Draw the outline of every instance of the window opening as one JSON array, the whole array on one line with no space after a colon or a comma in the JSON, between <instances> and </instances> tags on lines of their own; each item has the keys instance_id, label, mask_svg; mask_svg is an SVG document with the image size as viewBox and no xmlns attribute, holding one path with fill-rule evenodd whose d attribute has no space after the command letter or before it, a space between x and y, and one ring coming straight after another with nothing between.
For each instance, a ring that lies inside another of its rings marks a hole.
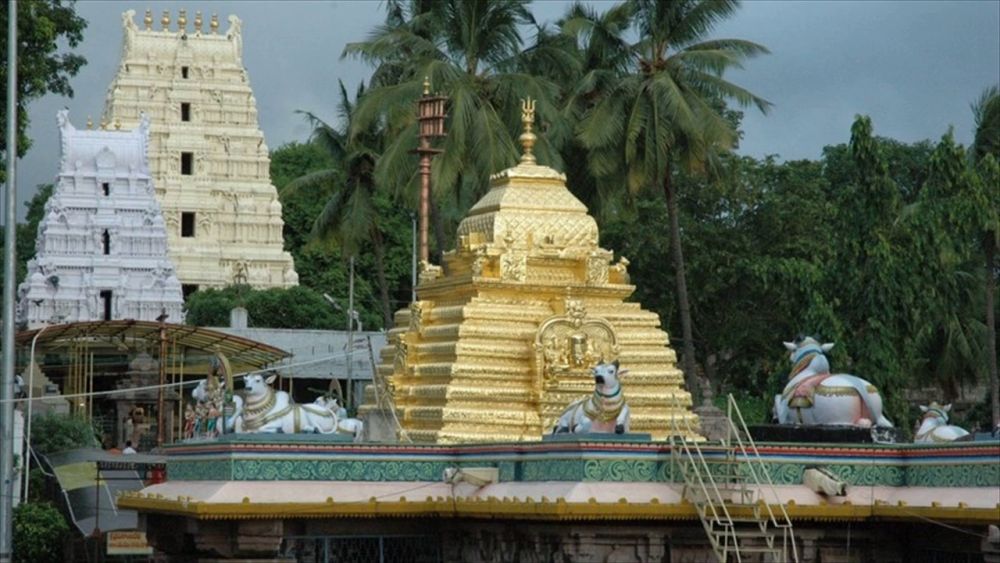
<instances>
[{"instance_id":1,"label":"window opening","mask_svg":"<svg viewBox=\"0 0 1000 563\"><path fill-rule=\"evenodd\" d=\"M182 212L181 223L181 236L186 238L195 237L196 215L194 212Z\"/></svg>"},{"instance_id":2,"label":"window opening","mask_svg":"<svg viewBox=\"0 0 1000 563\"><path fill-rule=\"evenodd\" d=\"M110 194L110 183L104 181L101 185L104 197L105 196L109 196Z\"/></svg>"},{"instance_id":3,"label":"window opening","mask_svg":"<svg viewBox=\"0 0 1000 563\"><path fill-rule=\"evenodd\" d=\"M100 293L100 298L102 302L103 316L103 320L107 321L112 320L112 306L113 292L110 290L102 290Z\"/></svg>"},{"instance_id":4,"label":"window opening","mask_svg":"<svg viewBox=\"0 0 1000 563\"><path fill-rule=\"evenodd\" d=\"M110 255L110 235L108 230L104 230L102 234L102 247L104 255Z\"/></svg>"},{"instance_id":5,"label":"window opening","mask_svg":"<svg viewBox=\"0 0 1000 563\"><path fill-rule=\"evenodd\" d=\"M189 122L191 120L190 117L191 104L188 102L181 102L181 121L185 122Z\"/></svg>"},{"instance_id":6,"label":"window opening","mask_svg":"<svg viewBox=\"0 0 1000 563\"><path fill-rule=\"evenodd\" d=\"M182 284L182 294L185 301L189 296L198 291L199 287L197 284Z\"/></svg>"},{"instance_id":7,"label":"window opening","mask_svg":"<svg viewBox=\"0 0 1000 563\"><path fill-rule=\"evenodd\" d=\"M189 152L181 152L181 175L193 175L193 153Z\"/></svg>"},{"instance_id":8,"label":"window opening","mask_svg":"<svg viewBox=\"0 0 1000 563\"><path fill-rule=\"evenodd\" d=\"M183 79L188 79L189 77L189 67L187 66L182 66L181 69L181 74Z\"/></svg>"}]
</instances>

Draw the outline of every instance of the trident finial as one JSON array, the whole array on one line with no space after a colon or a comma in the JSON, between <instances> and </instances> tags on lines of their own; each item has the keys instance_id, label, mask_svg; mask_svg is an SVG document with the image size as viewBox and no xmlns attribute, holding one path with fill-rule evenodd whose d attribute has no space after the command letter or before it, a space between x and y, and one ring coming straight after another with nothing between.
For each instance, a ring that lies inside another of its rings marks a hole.
<instances>
[{"instance_id":1,"label":"trident finial","mask_svg":"<svg viewBox=\"0 0 1000 563\"><path fill-rule=\"evenodd\" d=\"M522 120L524 131L519 138L523 148L523 153L521 159L521 163L535 163L535 157L532 152L537 137L533 134L532 129L535 116L535 100L528 98L522 100Z\"/></svg>"}]
</instances>

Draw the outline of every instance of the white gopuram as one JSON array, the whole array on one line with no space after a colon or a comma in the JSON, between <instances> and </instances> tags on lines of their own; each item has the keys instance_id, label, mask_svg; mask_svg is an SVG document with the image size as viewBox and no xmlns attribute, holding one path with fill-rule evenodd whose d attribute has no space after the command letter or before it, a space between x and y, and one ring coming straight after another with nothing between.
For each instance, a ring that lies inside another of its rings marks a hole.
<instances>
[{"instance_id":1,"label":"white gopuram","mask_svg":"<svg viewBox=\"0 0 1000 563\"><path fill-rule=\"evenodd\" d=\"M58 177L37 232L36 257L29 261L26 280L18 288L18 321L32 329L48 323L123 319L154 320L165 310L170 322L183 322L183 298L180 283L169 258L164 219L155 198L146 155L149 133L149 120L141 116L138 128L128 131L76 129L69 121L67 109L57 113L62 145Z\"/></svg>"},{"instance_id":2,"label":"white gopuram","mask_svg":"<svg viewBox=\"0 0 1000 563\"><path fill-rule=\"evenodd\" d=\"M120 67L107 92L104 121L114 126L133 127L142 111L151 117L150 164L157 195L166 221L170 253L185 291L243 283L259 288L296 286L298 281L291 255L283 250L281 205L269 175L269 151L259 126L256 104L242 60L242 24L236 16L229 16L229 29L223 34L218 34L218 19L213 14L209 31L203 32L200 11L190 30L185 12L181 11L173 30L169 13L164 11L160 29L154 31L152 13L147 11L141 31L136 25L132 9L122 15L124 37Z\"/></svg>"}]
</instances>

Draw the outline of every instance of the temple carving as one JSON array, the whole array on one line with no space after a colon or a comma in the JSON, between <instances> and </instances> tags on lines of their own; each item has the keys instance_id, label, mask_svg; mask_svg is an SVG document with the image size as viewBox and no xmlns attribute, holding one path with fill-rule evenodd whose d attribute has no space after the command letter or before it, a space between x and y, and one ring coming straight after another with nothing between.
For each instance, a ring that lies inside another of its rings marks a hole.
<instances>
[{"instance_id":1,"label":"temple carving","mask_svg":"<svg viewBox=\"0 0 1000 563\"><path fill-rule=\"evenodd\" d=\"M538 440L551 429L567 404L594 390L591 368L599 362L618 360L629 372L622 384L632 410L630 430L663 439L670 433L672 417L683 426L697 427L689 393L682 388L683 378L657 315L626 299L633 293L624 257L615 262L612 251L599 247L597 223L584 206L566 187L566 177L552 168L538 165L531 153L534 137L527 126L534 115L526 111L525 153L518 165L492 176L490 190L470 211L458 228L458 248L444 254L444 267L425 266L417 290L417 302L398 312L379 366L380 382L370 389L361 413L394 408L401 439L437 443Z\"/></svg>"},{"instance_id":2,"label":"temple carving","mask_svg":"<svg viewBox=\"0 0 1000 563\"><path fill-rule=\"evenodd\" d=\"M235 16L228 16L228 29L220 34L218 18L213 16L206 31L199 11L191 28L183 11L171 30L169 14L165 12L159 30L154 30L152 14L147 10L143 30L137 27L132 9L122 15L124 37L120 65L107 93L104 122L110 128L135 126L142 111L151 117L149 155L151 172L166 222L171 254L186 292L202 287L218 287L242 282L259 288L295 286L298 282L291 255L283 250L282 208L269 176L269 154L258 120L256 104L242 60L242 22Z\"/></svg>"}]
</instances>

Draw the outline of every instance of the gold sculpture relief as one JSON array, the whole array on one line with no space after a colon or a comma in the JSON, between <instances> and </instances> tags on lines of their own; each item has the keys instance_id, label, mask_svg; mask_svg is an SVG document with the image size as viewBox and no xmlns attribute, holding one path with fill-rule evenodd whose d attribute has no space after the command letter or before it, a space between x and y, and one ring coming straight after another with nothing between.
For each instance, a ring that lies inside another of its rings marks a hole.
<instances>
[{"instance_id":1,"label":"gold sculpture relief","mask_svg":"<svg viewBox=\"0 0 1000 563\"><path fill-rule=\"evenodd\" d=\"M586 281L588 285L603 285L608 283L608 260L604 257L593 251L587 259L586 266Z\"/></svg>"},{"instance_id":2,"label":"gold sculpture relief","mask_svg":"<svg viewBox=\"0 0 1000 563\"><path fill-rule=\"evenodd\" d=\"M418 334L421 330L423 322L423 315L427 302L423 301L416 301L411 303L410 308L410 313L409 332Z\"/></svg>"},{"instance_id":3,"label":"gold sculpture relief","mask_svg":"<svg viewBox=\"0 0 1000 563\"><path fill-rule=\"evenodd\" d=\"M525 282L527 269L526 264L527 260L525 255L519 253L507 252L501 256L501 281Z\"/></svg>"},{"instance_id":4,"label":"gold sculpture relief","mask_svg":"<svg viewBox=\"0 0 1000 563\"><path fill-rule=\"evenodd\" d=\"M545 389L553 389L563 382L567 383L572 380L585 381L589 384L590 370L599 361L611 361L617 358L620 350L614 328L603 318L588 318L584 304L579 300L567 298L565 302L565 314L551 317L541 324L534 342L536 378Z\"/></svg>"}]
</instances>

